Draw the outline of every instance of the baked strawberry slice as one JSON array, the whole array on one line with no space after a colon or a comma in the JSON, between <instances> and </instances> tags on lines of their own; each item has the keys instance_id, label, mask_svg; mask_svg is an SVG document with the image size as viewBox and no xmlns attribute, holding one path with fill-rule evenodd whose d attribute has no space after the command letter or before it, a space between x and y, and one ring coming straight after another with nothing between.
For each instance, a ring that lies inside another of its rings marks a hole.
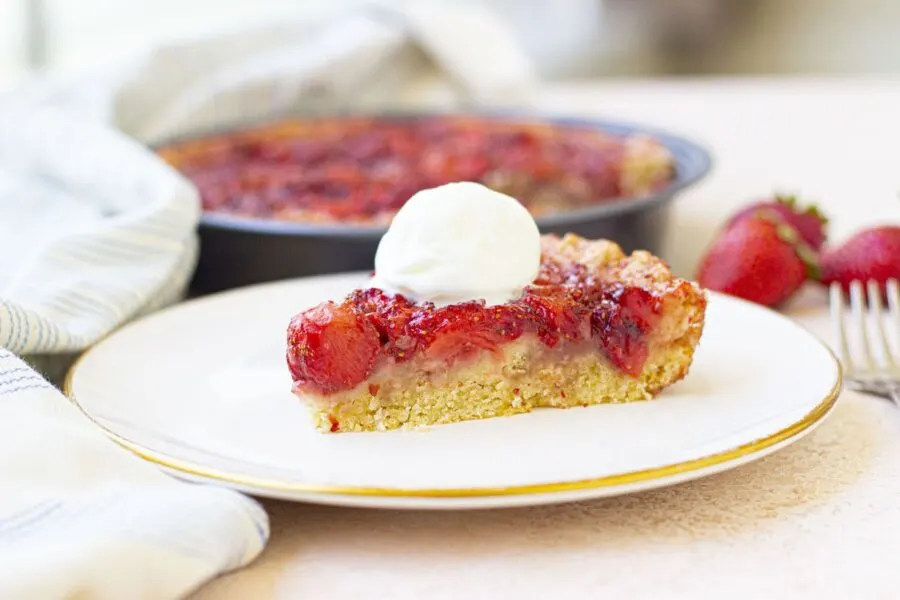
<instances>
[{"instance_id":1,"label":"baked strawberry slice","mask_svg":"<svg viewBox=\"0 0 900 600\"><path fill-rule=\"evenodd\" d=\"M561 408L648 399L686 375L703 328L707 298L698 285L673 276L663 261L643 253L628 256L616 243L570 236L543 238L540 274L519 296L496 306L480 300L440 306L369 288L351 292L339 306L329 303L303 313L290 325L288 357L296 395L312 408L316 428L324 432L383 431L518 414L545 407Z\"/></svg>"},{"instance_id":2,"label":"baked strawberry slice","mask_svg":"<svg viewBox=\"0 0 900 600\"><path fill-rule=\"evenodd\" d=\"M415 317L409 322L408 329L412 336L420 339L425 356L443 360L449 365L461 358L470 355L479 350L496 351L505 338L494 328L484 301L470 301L425 311Z\"/></svg>"},{"instance_id":3,"label":"baked strawberry slice","mask_svg":"<svg viewBox=\"0 0 900 600\"><path fill-rule=\"evenodd\" d=\"M629 375L636 377L641 373L649 355L648 336L661 318L661 301L645 290L634 287L622 287L611 290L593 311L591 317L591 328L593 337L611 362Z\"/></svg>"},{"instance_id":4,"label":"baked strawberry slice","mask_svg":"<svg viewBox=\"0 0 900 600\"><path fill-rule=\"evenodd\" d=\"M532 321L536 327L538 337L547 346L553 349L561 340L576 341L583 338L586 332L584 326L586 322L584 309L578 304L570 299L560 286L551 286L542 289L533 288L523 296L521 303L528 309Z\"/></svg>"},{"instance_id":5,"label":"baked strawberry slice","mask_svg":"<svg viewBox=\"0 0 900 600\"><path fill-rule=\"evenodd\" d=\"M328 394L351 389L367 379L371 375L380 346L379 332L369 321L345 305L327 302L300 313L292 319L288 329L287 363L298 390L308 386L319 392Z\"/></svg>"},{"instance_id":6,"label":"baked strawberry slice","mask_svg":"<svg viewBox=\"0 0 900 600\"><path fill-rule=\"evenodd\" d=\"M418 340L409 334L407 327L414 312L418 310L418 306L402 295L389 295L376 287L354 291L345 303L371 323L378 331L383 352L398 362L404 362L412 357L419 346Z\"/></svg>"},{"instance_id":7,"label":"baked strawberry slice","mask_svg":"<svg viewBox=\"0 0 900 600\"><path fill-rule=\"evenodd\" d=\"M492 306L486 310L487 327L501 339L509 342L517 339L525 332L527 321L527 313L526 309L520 306L511 304Z\"/></svg>"}]
</instances>

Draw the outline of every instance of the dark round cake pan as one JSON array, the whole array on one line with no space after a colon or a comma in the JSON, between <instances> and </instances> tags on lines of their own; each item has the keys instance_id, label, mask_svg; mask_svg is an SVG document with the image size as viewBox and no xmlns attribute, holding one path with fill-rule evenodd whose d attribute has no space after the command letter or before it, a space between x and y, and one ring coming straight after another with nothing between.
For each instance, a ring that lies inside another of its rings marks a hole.
<instances>
[{"instance_id":1,"label":"dark round cake pan","mask_svg":"<svg viewBox=\"0 0 900 600\"><path fill-rule=\"evenodd\" d=\"M329 225L247 218L216 213L203 213L199 227L201 246L199 261L191 286L193 293L208 293L258 283L314 275L372 269L377 245L387 228L347 225ZM482 115L476 116L553 124L561 126L597 130L617 135L647 133L664 145L675 160L675 176L667 187L651 195L634 198L607 199L587 208L553 214L535 219L541 232L562 234L570 232L592 239L605 238L619 243L626 252L642 249L662 256L671 204L678 194L704 177L712 167L709 153L699 145L677 135L638 125L601 120L517 115ZM417 113L408 118L429 116Z\"/></svg>"}]
</instances>

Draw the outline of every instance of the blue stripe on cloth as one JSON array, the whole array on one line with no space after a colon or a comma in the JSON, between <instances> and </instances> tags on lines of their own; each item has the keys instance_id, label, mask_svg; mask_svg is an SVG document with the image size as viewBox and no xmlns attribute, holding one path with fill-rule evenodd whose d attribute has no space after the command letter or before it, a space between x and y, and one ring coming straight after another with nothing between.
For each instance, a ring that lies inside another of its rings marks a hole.
<instances>
[{"instance_id":1,"label":"blue stripe on cloth","mask_svg":"<svg viewBox=\"0 0 900 600\"><path fill-rule=\"evenodd\" d=\"M0 388L0 397L9 395L25 391L40 389L54 389L52 385L41 379L39 382L32 384L22 385L18 387L4 388Z\"/></svg>"},{"instance_id":2,"label":"blue stripe on cloth","mask_svg":"<svg viewBox=\"0 0 900 600\"><path fill-rule=\"evenodd\" d=\"M60 349L70 348L72 344L80 344L82 337L63 332L58 324L52 322L41 316L24 313L26 324L37 331L37 340L26 347L16 347L17 351L27 353L45 352ZM59 312L75 316L79 309L61 310ZM7 344L12 348L12 343L7 340ZM65 343L60 342L65 336Z\"/></svg>"},{"instance_id":3,"label":"blue stripe on cloth","mask_svg":"<svg viewBox=\"0 0 900 600\"><path fill-rule=\"evenodd\" d=\"M82 309L81 305L73 304L68 296L59 295L51 298L45 302L45 307L50 309L56 312L71 316L77 315Z\"/></svg>"},{"instance_id":4,"label":"blue stripe on cloth","mask_svg":"<svg viewBox=\"0 0 900 600\"><path fill-rule=\"evenodd\" d=\"M70 297L80 301L83 303L103 308L108 314L112 315L113 320L110 325L120 322L134 309L135 300L124 297L116 297L118 298L105 297L95 293L89 294L83 292L79 290L71 290L69 293Z\"/></svg>"},{"instance_id":5,"label":"blue stripe on cloth","mask_svg":"<svg viewBox=\"0 0 900 600\"><path fill-rule=\"evenodd\" d=\"M0 390L18 384L25 382L32 382L41 380L42 382L43 378L32 370L29 374L20 375L4 378L0 377Z\"/></svg>"},{"instance_id":6,"label":"blue stripe on cloth","mask_svg":"<svg viewBox=\"0 0 900 600\"><path fill-rule=\"evenodd\" d=\"M159 216L152 222L143 223L138 227L133 228L135 229L122 230L122 235L127 235L133 232L138 234L149 235L172 241L181 242L184 238L184 219L181 215L170 219L160 219Z\"/></svg>"},{"instance_id":7,"label":"blue stripe on cloth","mask_svg":"<svg viewBox=\"0 0 900 600\"><path fill-rule=\"evenodd\" d=\"M146 256L146 251L142 253L118 248L94 248L83 245L65 250L65 258L70 261L73 260L79 261L86 265L91 265L104 266L137 261Z\"/></svg>"},{"instance_id":8,"label":"blue stripe on cloth","mask_svg":"<svg viewBox=\"0 0 900 600\"><path fill-rule=\"evenodd\" d=\"M140 260L161 252L170 254L178 250L179 242L172 239L167 239L155 234L134 234L138 238L126 241L118 237L108 236L89 240L77 245L71 244L60 250L68 258L75 258L100 264L107 264L111 262Z\"/></svg>"},{"instance_id":9,"label":"blue stripe on cloth","mask_svg":"<svg viewBox=\"0 0 900 600\"><path fill-rule=\"evenodd\" d=\"M23 347L23 340L26 335L25 330L27 330L24 317L22 316L21 311L17 306L12 305L8 308L10 309L10 314L14 316L14 329L18 330L15 343L17 347Z\"/></svg>"},{"instance_id":10,"label":"blue stripe on cloth","mask_svg":"<svg viewBox=\"0 0 900 600\"><path fill-rule=\"evenodd\" d=\"M41 350L54 350L59 348L63 345L59 342L64 333L60 325L55 323L49 323L54 334L52 343L48 345L48 347ZM66 332L66 338L72 343L73 338L78 339L70 333Z\"/></svg>"},{"instance_id":11,"label":"blue stripe on cloth","mask_svg":"<svg viewBox=\"0 0 900 600\"><path fill-rule=\"evenodd\" d=\"M29 527L38 524L48 516L57 511L64 505L59 501L42 501L10 515L0 518L0 544L7 537L13 534L21 533Z\"/></svg>"},{"instance_id":12,"label":"blue stripe on cloth","mask_svg":"<svg viewBox=\"0 0 900 600\"><path fill-rule=\"evenodd\" d=\"M44 319L40 318L37 318L32 320L35 328L37 329L37 339L34 345L37 351L42 351L44 348L45 336L46 328Z\"/></svg>"},{"instance_id":13,"label":"blue stripe on cloth","mask_svg":"<svg viewBox=\"0 0 900 600\"><path fill-rule=\"evenodd\" d=\"M12 337L15 332L12 321L13 319L9 305L0 298L0 346L12 346Z\"/></svg>"},{"instance_id":14,"label":"blue stripe on cloth","mask_svg":"<svg viewBox=\"0 0 900 600\"><path fill-rule=\"evenodd\" d=\"M111 281L118 266L109 256L99 255L93 258L98 260L80 262L71 256L66 257L66 264L53 266L63 275L75 269L102 269L109 266L110 283L99 282L100 286L78 287L74 285L63 294L43 284L21 287L21 294L35 299L34 311L0 299L0 343L19 353L49 352L79 349L129 319L159 308L177 299L177 294L184 288L196 263L196 236L179 243L177 251L164 252L157 248L128 243L124 245L145 248L145 251L163 256L168 253L177 258L162 281L156 280L150 267L147 275L140 270L122 272L124 277L133 279L133 285L120 287ZM73 317L79 317L79 335L66 330L64 325ZM144 286L155 291L149 296L140 291ZM103 246L115 247L115 242L104 241ZM121 269L131 269L130 265L121 263ZM167 246L173 246L172 241L165 241ZM123 263L135 261L133 257Z\"/></svg>"},{"instance_id":15,"label":"blue stripe on cloth","mask_svg":"<svg viewBox=\"0 0 900 600\"><path fill-rule=\"evenodd\" d=\"M75 309L72 314L77 314L85 311L102 316L106 316L114 311L110 309L106 302L97 301L91 298L87 298L75 290L71 290L66 298L62 301L67 303Z\"/></svg>"},{"instance_id":16,"label":"blue stripe on cloth","mask_svg":"<svg viewBox=\"0 0 900 600\"><path fill-rule=\"evenodd\" d=\"M49 503L51 501L42 501L18 509L8 514L0 515L0 531L2 531L4 527L16 520L24 517Z\"/></svg>"},{"instance_id":17,"label":"blue stripe on cloth","mask_svg":"<svg viewBox=\"0 0 900 600\"><path fill-rule=\"evenodd\" d=\"M26 363L7 350L0 348L0 396L5 396L21 391L44 388L56 389L40 375L29 367Z\"/></svg>"},{"instance_id":18,"label":"blue stripe on cloth","mask_svg":"<svg viewBox=\"0 0 900 600\"><path fill-rule=\"evenodd\" d=\"M184 288L194 264L196 229L201 207L197 190L169 168L146 160L145 149L98 136L41 136L34 131L57 132L63 127L75 130L79 127L58 115L44 112L20 115L29 122L11 136L0 136L0 152L16 178L21 175L37 183L84 198L85 205L104 218L83 229L60 228L59 236L42 247L4 289L0 305L0 345L19 353L41 353L80 350L131 318L171 303ZM134 173L112 173L108 179L98 179L82 166L117 151L133 162ZM77 153L78 161L58 160L68 152ZM58 302L58 313L49 308ZM6 215L5 204L0 211Z\"/></svg>"},{"instance_id":19,"label":"blue stripe on cloth","mask_svg":"<svg viewBox=\"0 0 900 600\"><path fill-rule=\"evenodd\" d=\"M0 301L0 347L5 346L10 346L9 339L12 329L11 325L8 323L9 317L4 317L3 311L7 311L5 304L1 299Z\"/></svg>"},{"instance_id":20,"label":"blue stripe on cloth","mask_svg":"<svg viewBox=\"0 0 900 600\"><path fill-rule=\"evenodd\" d=\"M7 376L20 373L32 372L34 371L26 366L19 366L12 368L8 369L4 369L0 366L0 380Z\"/></svg>"},{"instance_id":21,"label":"blue stripe on cloth","mask_svg":"<svg viewBox=\"0 0 900 600\"><path fill-rule=\"evenodd\" d=\"M249 519L257 528L262 526L250 511L235 511L252 501L236 496L227 496L199 488L193 489L186 486L177 494L154 487L129 486L118 490L94 493L84 498L41 503L7 519L6 523L0 522L0 545L17 541L26 536L41 536L52 530L57 535L62 532L76 539L94 529L101 529L106 536L155 546L161 549L215 564L219 568L231 569L244 564L250 554L252 538L240 523ZM259 519L266 520L263 512Z\"/></svg>"},{"instance_id":22,"label":"blue stripe on cloth","mask_svg":"<svg viewBox=\"0 0 900 600\"><path fill-rule=\"evenodd\" d=\"M176 253L178 249L174 242L165 240L161 243L154 237L154 242L144 244L107 240L103 238L99 238L79 243L63 244L46 253L48 258L61 266L76 265L83 267L116 265L124 262L128 263L135 262L139 264L146 262L150 258Z\"/></svg>"},{"instance_id":23,"label":"blue stripe on cloth","mask_svg":"<svg viewBox=\"0 0 900 600\"><path fill-rule=\"evenodd\" d=\"M6 340L0 339L0 343L12 347L18 347L18 339L20 335L20 327L18 326L17 309L10 304L0 300L0 302L6 310L8 317L7 321L9 334L7 336Z\"/></svg>"},{"instance_id":24,"label":"blue stripe on cloth","mask_svg":"<svg viewBox=\"0 0 900 600\"><path fill-rule=\"evenodd\" d=\"M27 314L17 306L0 299L0 345L17 350L22 347L29 340L31 323ZM3 317L3 312L6 312L6 318Z\"/></svg>"},{"instance_id":25,"label":"blue stripe on cloth","mask_svg":"<svg viewBox=\"0 0 900 600\"><path fill-rule=\"evenodd\" d=\"M229 504L228 507L230 512L234 512L236 517L240 514L250 519L253 525L258 538L259 543L263 546L267 543L269 536L269 532L266 526L268 519L267 515L261 511L256 504L250 504L242 503L241 505ZM235 547L228 560L229 570L241 566L245 560L247 551L247 539L242 539L240 546Z\"/></svg>"},{"instance_id":26,"label":"blue stripe on cloth","mask_svg":"<svg viewBox=\"0 0 900 600\"><path fill-rule=\"evenodd\" d=\"M17 347L23 348L27 347L28 340L30 333L30 329L28 320L22 313L21 309L17 307L11 307L12 311L16 316L16 320L18 325L19 335L17 342Z\"/></svg>"},{"instance_id":27,"label":"blue stripe on cloth","mask_svg":"<svg viewBox=\"0 0 900 600\"><path fill-rule=\"evenodd\" d=\"M99 249L129 252L135 255L146 256L148 250L169 250L175 245L179 245L183 240L184 236L182 235L175 239L162 236L157 233L143 230L143 226L132 228L127 240L120 234L110 234L103 238L92 239L86 245Z\"/></svg>"}]
</instances>

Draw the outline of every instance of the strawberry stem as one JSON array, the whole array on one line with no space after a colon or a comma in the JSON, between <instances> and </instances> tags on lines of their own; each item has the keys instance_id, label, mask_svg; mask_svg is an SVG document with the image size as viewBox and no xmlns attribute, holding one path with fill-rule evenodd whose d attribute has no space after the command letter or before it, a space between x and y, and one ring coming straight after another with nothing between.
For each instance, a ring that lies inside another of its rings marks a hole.
<instances>
[{"instance_id":1,"label":"strawberry stem","mask_svg":"<svg viewBox=\"0 0 900 600\"><path fill-rule=\"evenodd\" d=\"M783 204L790 208L795 209L797 202L797 198L795 195L775 194L775 198L776 202Z\"/></svg>"},{"instance_id":2,"label":"strawberry stem","mask_svg":"<svg viewBox=\"0 0 900 600\"><path fill-rule=\"evenodd\" d=\"M817 253L805 241L800 234L797 229L788 223L778 214L770 211L760 210L757 217L770 222L775 226L777 236L786 243L792 246L798 257L804 264L807 278L815 280L821 279L818 257Z\"/></svg>"},{"instance_id":3,"label":"strawberry stem","mask_svg":"<svg viewBox=\"0 0 900 600\"><path fill-rule=\"evenodd\" d=\"M800 214L806 214L814 217L824 226L828 224L828 219L815 203L804 206L800 206L799 201L797 196L792 194L775 194L775 198L776 202L783 204L792 210Z\"/></svg>"},{"instance_id":4,"label":"strawberry stem","mask_svg":"<svg viewBox=\"0 0 900 600\"><path fill-rule=\"evenodd\" d=\"M817 254L813 251L811 247L802 242L795 245L795 251L805 266L807 278L814 280L819 280L821 277L821 273Z\"/></svg>"}]
</instances>

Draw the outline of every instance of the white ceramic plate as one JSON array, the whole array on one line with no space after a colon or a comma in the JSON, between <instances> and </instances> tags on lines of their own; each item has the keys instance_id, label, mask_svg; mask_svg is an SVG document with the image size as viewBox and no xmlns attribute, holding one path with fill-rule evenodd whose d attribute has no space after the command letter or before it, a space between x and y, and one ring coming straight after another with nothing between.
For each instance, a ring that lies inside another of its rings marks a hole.
<instances>
[{"instance_id":1,"label":"white ceramic plate","mask_svg":"<svg viewBox=\"0 0 900 600\"><path fill-rule=\"evenodd\" d=\"M338 298L364 280L361 275L343 275L255 286L185 303L127 326L86 353L70 374L67 390L84 411L119 443L182 477L230 486L257 495L332 504L398 508L465 508L538 504L613 495L668 485L725 470L764 456L808 433L826 416L836 401L841 383L840 367L830 351L809 332L777 313L721 295L711 295L705 332L689 377L653 401L562 410L546 409L525 415L434 427L427 430L328 435L313 430L304 406L292 396L284 355L286 325L293 313L328 298Z\"/></svg>"}]
</instances>

